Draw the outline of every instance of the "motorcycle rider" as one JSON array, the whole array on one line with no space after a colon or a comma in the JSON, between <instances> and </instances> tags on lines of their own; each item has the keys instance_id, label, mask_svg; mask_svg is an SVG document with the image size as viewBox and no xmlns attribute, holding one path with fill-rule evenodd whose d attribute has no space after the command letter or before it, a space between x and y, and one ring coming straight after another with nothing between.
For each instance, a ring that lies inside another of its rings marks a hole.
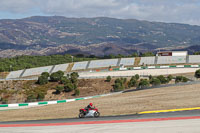
<instances>
[{"instance_id":1,"label":"motorcycle rider","mask_svg":"<svg viewBox=\"0 0 200 133\"><path fill-rule=\"evenodd\" d=\"M93 103L89 103L89 105L85 108L88 114L89 110L90 109L95 109L95 107L93 107Z\"/></svg>"}]
</instances>

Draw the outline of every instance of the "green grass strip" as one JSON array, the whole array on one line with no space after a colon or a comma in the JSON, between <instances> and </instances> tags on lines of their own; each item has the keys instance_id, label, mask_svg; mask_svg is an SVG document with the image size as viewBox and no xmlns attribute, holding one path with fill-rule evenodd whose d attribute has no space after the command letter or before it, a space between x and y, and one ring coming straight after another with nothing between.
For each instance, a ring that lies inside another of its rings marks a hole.
<instances>
[{"instance_id":1,"label":"green grass strip","mask_svg":"<svg viewBox=\"0 0 200 133\"><path fill-rule=\"evenodd\" d=\"M19 104L19 106L28 106L28 103L21 103L23 104Z\"/></svg>"},{"instance_id":2,"label":"green grass strip","mask_svg":"<svg viewBox=\"0 0 200 133\"><path fill-rule=\"evenodd\" d=\"M48 104L48 102L38 102L38 105L41 105Z\"/></svg>"},{"instance_id":3,"label":"green grass strip","mask_svg":"<svg viewBox=\"0 0 200 133\"><path fill-rule=\"evenodd\" d=\"M58 103L66 103L66 100L60 100L58 101L56 102Z\"/></svg>"}]
</instances>

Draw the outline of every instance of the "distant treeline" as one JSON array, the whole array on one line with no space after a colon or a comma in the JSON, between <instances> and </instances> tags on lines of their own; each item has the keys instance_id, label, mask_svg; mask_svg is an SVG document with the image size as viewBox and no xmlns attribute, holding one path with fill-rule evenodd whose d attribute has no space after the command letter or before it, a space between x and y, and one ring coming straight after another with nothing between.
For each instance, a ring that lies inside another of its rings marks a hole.
<instances>
[{"instance_id":1,"label":"distant treeline","mask_svg":"<svg viewBox=\"0 0 200 133\"><path fill-rule=\"evenodd\" d=\"M68 54L62 55L58 55L40 56L19 56L12 58L0 58L0 72L16 71L17 70L26 69L30 68L46 66L53 65L68 63L75 62L86 61L100 59L104 59L123 58L131 57L148 56L154 56L154 53L150 52L147 52L139 55L138 53L133 53L133 54L128 56L120 55L107 55L103 57L99 57L92 55L86 56L82 54L77 54L79 55L72 56Z\"/></svg>"}]
</instances>

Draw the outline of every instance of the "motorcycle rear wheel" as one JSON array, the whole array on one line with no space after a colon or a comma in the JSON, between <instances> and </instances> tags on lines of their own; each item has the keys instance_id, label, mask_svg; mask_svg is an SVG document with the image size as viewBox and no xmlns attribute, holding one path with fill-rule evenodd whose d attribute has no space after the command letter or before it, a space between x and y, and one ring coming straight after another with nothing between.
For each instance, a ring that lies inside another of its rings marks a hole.
<instances>
[{"instance_id":1,"label":"motorcycle rear wheel","mask_svg":"<svg viewBox=\"0 0 200 133\"><path fill-rule=\"evenodd\" d=\"M79 118L84 118L85 115L82 113L80 113L79 116Z\"/></svg>"}]
</instances>

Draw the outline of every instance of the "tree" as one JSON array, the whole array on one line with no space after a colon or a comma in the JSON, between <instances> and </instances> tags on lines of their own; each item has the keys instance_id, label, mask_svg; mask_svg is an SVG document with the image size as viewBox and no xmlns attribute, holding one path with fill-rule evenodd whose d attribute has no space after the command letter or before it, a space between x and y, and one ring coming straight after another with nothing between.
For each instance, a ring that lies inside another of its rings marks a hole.
<instances>
[{"instance_id":1,"label":"tree","mask_svg":"<svg viewBox=\"0 0 200 133\"><path fill-rule=\"evenodd\" d=\"M137 73L135 76L135 77L137 81L140 77Z\"/></svg>"},{"instance_id":2,"label":"tree","mask_svg":"<svg viewBox=\"0 0 200 133\"><path fill-rule=\"evenodd\" d=\"M168 75L167 77L168 81L170 81L174 78L173 77L172 75Z\"/></svg>"},{"instance_id":3,"label":"tree","mask_svg":"<svg viewBox=\"0 0 200 133\"><path fill-rule=\"evenodd\" d=\"M196 78L200 78L200 69L198 69L197 71L196 69L195 76Z\"/></svg>"},{"instance_id":4,"label":"tree","mask_svg":"<svg viewBox=\"0 0 200 133\"><path fill-rule=\"evenodd\" d=\"M139 56L137 52L135 52L130 56L134 57L138 57Z\"/></svg>"},{"instance_id":5,"label":"tree","mask_svg":"<svg viewBox=\"0 0 200 133\"><path fill-rule=\"evenodd\" d=\"M110 82L111 80L111 76L107 76L106 81L106 82Z\"/></svg>"},{"instance_id":6,"label":"tree","mask_svg":"<svg viewBox=\"0 0 200 133\"><path fill-rule=\"evenodd\" d=\"M48 72L44 72L40 75L43 76L44 76L48 78L50 76Z\"/></svg>"},{"instance_id":7,"label":"tree","mask_svg":"<svg viewBox=\"0 0 200 133\"><path fill-rule=\"evenodd\" d=\"M75 96L79 96L80 94L80 90L79 89L75 89Z\"/></svg>"},{"instance_id":8,"label":"tree","mask_svg":"<svg viewBox=\"0 0 200 133\"><path fill-rule=\"evenodd\" d=\"M115 84L113 85L114 91L120 91L125 89L125 85L124 85L126 81L126 78L123 78L119 79L119 78L115 80Z\"/></svg>"},{"instance_id":9,"label":"tree","mask_svg":"<svg viewBox=\"0 0 200 133\"><path fill-rule=\"evenodd\" d=\"M55 72L50 75L50 80L54 82L61 81L62 77L64 76L64 72L60 71L56 72Z\"/></svg>"},{"instance_id":10,"label":"tree","mask_svg":"<svg viewBox=\"0 0 200 133\"><path fill-rule=\"evenodd\" d=\"M139 88L141 88L148 87L150 84L148 80L146 79L141 79L139 83Z\"/></svg>"},{"instance_id":11,"label":"tree","mask_svg":"<svg viewBox=\"0 0 200 133\"><path fill-rule=\"evenodd\" d=\"M60 94L63 90L64 92L64 87L62 86L57 86L56 89L56 94Z\"/></svg>"},{"instance_id":12,"label":"tree","mask_svg":"<svg viewBox=\"0 0 200 133\"><path fill-rule=\"evenodd\" d=\"M161 84L160 80L157 78L152 78L150 82L153 86L157 86Z\"/></svg>"},{"instance_id":13,"label":"tree","mask_svg":"<svg viewBox=\"0 0 200 133\"><path fill-rule=\"evenodd\" d=\"M75 88L74 84L70 83L67 83L64 87L64 91L66 92L70 92L75 89Z\"/></svg>"},{"instance_id":14,"label":"tree","mask_svg":"<svg viewBox=\"0 0 200 133\"><path fill-rule=\"evenodd\" d=\"M183 80L183 76L176 76L175 81L175 83L178 83L182 81Z\"/></svg>"},{"instance_id":15,"label":"tree","mask_svg":"<svg viewBox=\"0 0 200 133\"><path fill-rule=\"evenodd\" d=\"M128 87L130 88L131 87L136 87L137 85L137 81L135 77L136 76L133 76L128 83Z\"/></svg>"},{"instance_id":16,"label":"tree","mask_svg":"<svg viewBox=\"0 0 200 133\"><path fill-rule=\"evenodd\" d=\"M182 82L188 82L190 80L188 78L184 77L182 78Z\"/></svg>"},{"instance_id":17,"label":"tree","mask_svg":"<svg viewBox=\"0 0 200 133\"><path fill-rule=\"evenodd\" d=\"M157 75L157 79L159 79L161 83L161 84L165 84L168 83L168 80L162 75L158 76Z\"/></svg>"},{"instance_id":18,"label":"tree","mask_svg":"<svg viewBox=\"0 0 200 133\"><path fill-rule=\"evenodd\" d=\"M79 75L78 74L77 72L74 72L70 74L71 79L70 77L70 79L73 84L76 84L78 80Z\"/></svg>"},{"instance_id":19,"label":"tree","mask_svg":"<svg viewBox=\"0 0 200 133\"><path fill-rule=\"evenodd\" d=\"M176 76L175 81L175 83L184 82L188 82L189 79L183 76Z\"/></svg>"},{"instance_id":20,"label":"tree","mask_svg":"<svg viewBox=\"0 0 200 133\"><path fill-rule=\"evenodd\" d=\"M65 76L64 75L61 79L61 84L64 84L71 83L70 79Z\"/></svg>"},{"instance_id":21,"label":"tree","mask_svg":"<svg viewBox=\"0 0 200 133\"><path fill-rule=\"evenodd\" d=\"M142 57L155 56L154 53L150 52L145 52L147 53L143 53L142 56Z\"/></svg>"},{"instance_id":22,"label":"tree","mask_svg":"<svg viewBox=\"0 0 200 133\"><path fill-rule=\"evenodd\" d=\"M149 80L152 80L153 78L153 76L151 75L149 75Z\"/></svg>"},{"instance_id":23,"label":"tree","mask_svg":"<svg viewBox=\"0 0 200 133\"><path fill-rule=\"evenodd\" d=\"M40 76L38 79L37 83L41 85L47 84L48 82L48 77L47 77L43 75L44 76Z\"/></svg>"}]
</instances>

